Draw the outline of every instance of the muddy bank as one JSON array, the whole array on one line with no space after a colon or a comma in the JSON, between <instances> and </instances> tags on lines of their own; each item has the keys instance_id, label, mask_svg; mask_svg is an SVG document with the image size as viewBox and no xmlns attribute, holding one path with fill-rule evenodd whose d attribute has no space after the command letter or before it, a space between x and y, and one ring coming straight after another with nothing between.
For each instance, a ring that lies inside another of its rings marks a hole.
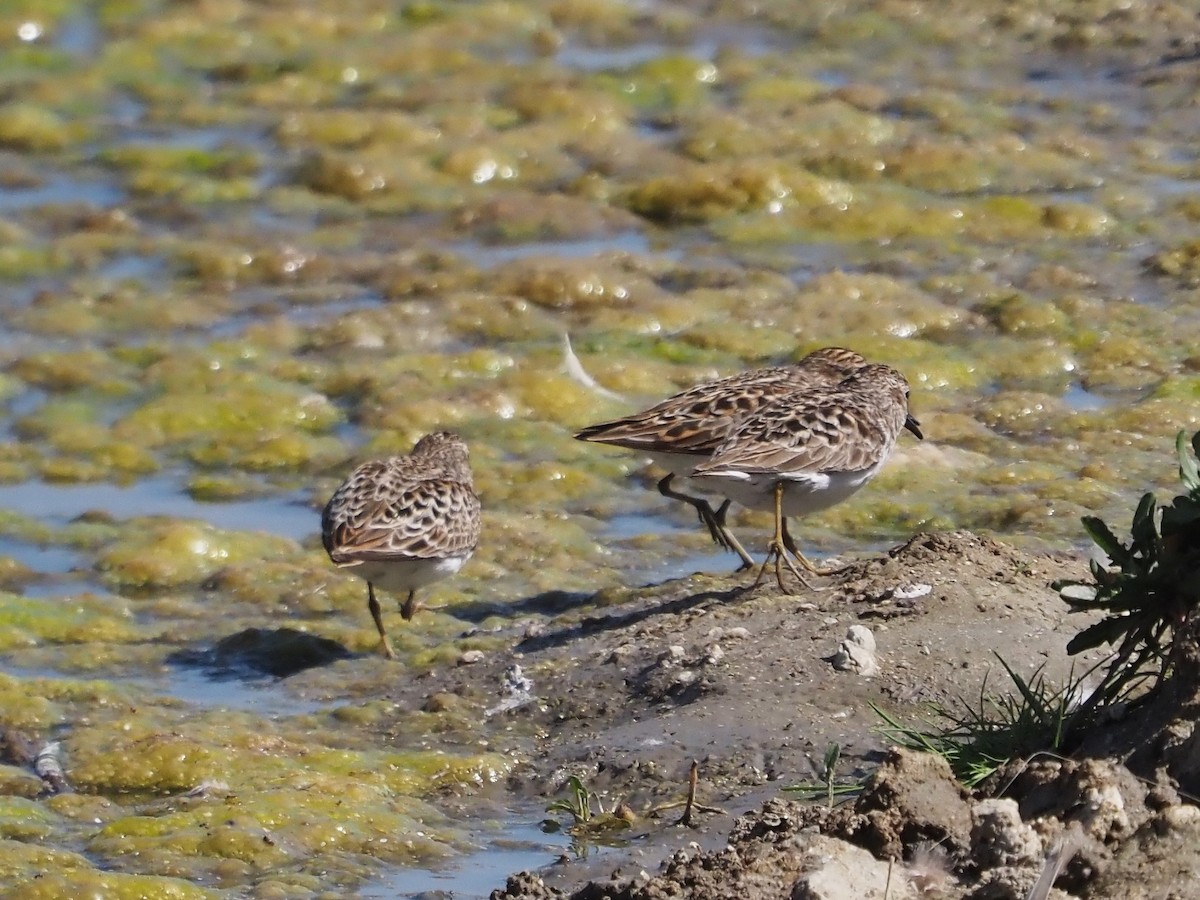
<instances>
[{"instance_id":1,"label":"muddy bank","mask_svg":"<svg viewBox=\"0 0 1200 900\"><path fill-rule=\"evenodd\" d=\"M571 776L589 792L588 809L606 826L578 828L575 852L547 870L513 876L495 900L703 898L831 898L885 896L1018 898L1058 863L1056 896L1118 896L1120 891L1183 889L1200 862L1175 852L1200 828L1200 817L1171 788L1136 778L1117 762L1039 757L1005 770L972 796L957 782L941 757L888 749L875 705L903 722L929 717L929 704L973 703L986 681L988 693L1013 692L999 657L1026 679L1040 669L1049 679L1065 681L1072 665L1062 648L1085 621L1069 615L1048 582L1083 571L1077 558L1023 551L990 538L959 532L922 535L823 582L821 591L782 595L774 586L741 593L750 576L700 576L585 599L553 594L537 601L557 608L555 623L514 634L512 649L438 672L405 687L408 702L435 708L466 706L486 717L491 744L523 760L508 779L511 791L549 803L571 797ZM785 788L819 780L820 761L831 743L839 746L838 784L869 779L856 800L800 803ZM688 825L680 824L692 760L699 762L698 804ZM871 631L875 669L869 676L847 633ZM515 665L524 677L519 698L506 710ZM568 828L573 819L561 810L554 814Z\"/></svg>"},{"instance_id":2,"label":"muddy bank","mask_svg":"<svg viewBox=\"0 0 1200 900\"><path fill-rule=\"evenodd\" d=\"M846 898L969 898L973 900L1021 900L1040 887L1045 898L1189 897L1200 867L1195 841L1200 835L1200 814L1166 788L1137 780L1124 767L1103 761L1038 760L1031 763L1006 787L1003 798L969 799L940 757L896 750L886 756L855 803L833 809L774 799L734 822L727 845L714 851L692 846L672 852L655 875L635 868L565 891L551 886L538 874L520 873L492 895L493 900L655 900L682 896L698 900L842 900Z\"/></svg>"}]
</instances>

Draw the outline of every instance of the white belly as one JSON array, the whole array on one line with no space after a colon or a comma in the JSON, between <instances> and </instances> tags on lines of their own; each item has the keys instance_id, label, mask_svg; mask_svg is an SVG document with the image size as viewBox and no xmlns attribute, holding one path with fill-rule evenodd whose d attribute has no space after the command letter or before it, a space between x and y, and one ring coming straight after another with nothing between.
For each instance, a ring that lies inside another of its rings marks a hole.
<instances>
[{"instance_id":1,"label":"white belly","mask_svg":"<svg viewBox=\"0 0 1200 900\"><path fill-rule=\"evenodd\" d=\"M750 509L774 511L774 486L778 481L784 484L782 510L784 517L801 516L827 509L849 498L872 479L882 466L877 466L870 469L854 472L819 473L782 476L778 474L764 475L748 475L737 473L696 479L697 483L713 482L711 489Z\"/></svg>"},{"instance_id":2,"label":"white belly","mask_svg":"<svg viewBox=\"0 0 1200 900\"><path fill-rule=\"evenodd\" d=\"M347 570L370 582L377 587L388 591L405 592L425 586L454 574L460 570L472 554L468 553L460 556L437 559L401 559L386 561L367 561L346 566Z\"/></svg>"},{"instance_id":3,"label":"white belly","mask_svg":"<svg viewBox=\"0 0 1200 900\"><path fill-rule=\"evenodd\" d=\"M655 452L646 452L645 455L661 468L678 476L687 477L699 463L706 461L709 457L704 455L690 454L679 454Z\"/></svg>"}]
</instances>

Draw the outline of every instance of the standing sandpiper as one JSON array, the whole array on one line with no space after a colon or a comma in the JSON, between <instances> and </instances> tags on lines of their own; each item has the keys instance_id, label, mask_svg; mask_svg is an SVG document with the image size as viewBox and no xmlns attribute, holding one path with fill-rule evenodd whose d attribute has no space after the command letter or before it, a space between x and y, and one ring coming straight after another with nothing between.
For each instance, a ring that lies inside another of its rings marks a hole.
<instances>
[{"instance_id":1,"label":"standing sandpiper","mask_svg":"<svg viewBox=\"0 0 1200 900\"><path fill-rule=\"evenodd\" d=\"M457 572L476 550L480 533L480 501L476 495L465 442L452 432L435 432L422 437L408 455L367 462L356 468L330 499L322 514L322 542L332 561L367 581L369 609L379 632L382 652L389 658L395 657L384 626L374 586L408 594L400 614L409 621L417 609L415 590Z\"/></svg>"},{"instance_id":2,"label":"standing sandpiper","mask_svg":"<svg viewBox=\"0 0 1200 900\"><path fill-rule=\"evenodd\" d=\"M902 428L922 439L919 423L908 411L909 386L903 375L889 366L873 363L854 370L838 383L780 396L751 415L741 418L709 459L695 466L690 475L698 480L711 479L723 494L749 508L773 510L776 528L755 585L759 583L773 558L778 586L785 591L780 565L782 561L804 585L811 587L786 554L790 553L808 571L822 576L833 571L818 569L802 555L788 532L785 518L821 510L842 502L869 482L884 466Z\"/></svg>"},{"instance_id":3,"label":"standing sandpiper","mask_svg":"<svg viewBox=\"0 0 1200 900\"><path fill-rule=\"evenodd\" d=\"M740 555L743 570L755 563L725 524L728 499L715 512L705 499L674 491L670 485L675 476L688 477L697 464L706 461L727 436L735 423L783 395L827 388L839 383L845 376L867 364L865 359L856 352L835 346L813 351L794 364L751 370L694 386L635 414L586 427L575 434L576 439L613 445L644 453L669 473L656 484L662 495L691 504L717 544Z\"/></svg>"}]
</instances>

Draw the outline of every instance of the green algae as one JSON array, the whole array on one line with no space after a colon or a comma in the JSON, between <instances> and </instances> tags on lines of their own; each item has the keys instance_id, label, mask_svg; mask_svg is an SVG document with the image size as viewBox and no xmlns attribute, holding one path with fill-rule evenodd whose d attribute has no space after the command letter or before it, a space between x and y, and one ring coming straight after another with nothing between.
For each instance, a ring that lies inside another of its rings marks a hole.
<instances>
[{"instance_id":1,"label":"green algae","mask_svg":"<svg viewBox=\"0 0 1200 900\"><path fill-rule=\"evenodd\" d=\"M34 878L40 879L53 873L60 877L65 873L74 870L87 870L92 867L85 857L76 853L23 841L4 838L0 840L0 881L9 886L1 896L20 897L31 895L20 892L36 884ZM75 896L71 891L59 894L46 893L42 896L51 897ZM23 885L18 882L23 878L29 878L29 882ZM39 873L31 877L30 872Z\"/></svg>"},{"instance_id":2,"label":"green algae","mask_svg":"<svg viewBox=\"0 0 1200 900\"><path fill-rule=\"evenodd\" d=\"M238 373L219 380L222 384L213 387L220 393L196 390L180 391L148 400L117 422L113 429L115 435L150 446L183 442L189 439L257 441L262 431L299 429L309 432L325 432L340 420L340 415L325 398L290 385L276 384L248 373Z\"/></svg>"},{"instance_id":3,"label":"green algae","mask_svg":"<svg viewBox=\"0 0 1200 900\"><path fill-rule=\"evenodd\" d=\"M1147 267L1156 274L1169 276L1188 286L1195 287L1200 285L1200 240L1183 241L1172 247L1153 254L1146 262Z\"/></svg>"},{"instance_id":4,"label":"green algae","mask_svg":"<svg viewBox=\"0 0 1200 900\"><path fill-rule=\"evenodd\" d=\"M227 474L217 473L199 473L188 479L187 492L194 499L209 502L216 502L248 499L263 496L269 492L268 488L251 476L240 473Z\"/></svg>"},{"instance_id":5,"label":"green algae","mask_svg":"<svg viewBox=\"0 0 1200 900\"><path fill-rule=\"evenodd\" d=\"M134 640L140 636L140 630L129 620L128 611L121 609L114 610L111 603L101 599L84 596L68 602L22 597L0 592L0 649L10 650L16 647L29 646L44 642L66 643L125 642Z\"/></svg>"},{"instance_id":6,"label":"green algae","mask_svg":"<svg viewBox=\"0 0 1200 900\"><path fill-rule=\"evenodd\" d=\"M124 691L104 682L61 679L24 679L0 673L0 709L4 709L3 720L8 727L25 730L44 729L70 722L72 708L77 705L105 709L129 700Z\"/></svg>"},{"instance_id":7,"label":"green algae","mask_svg":"<svg viewBox=\"0 0 1200 900\"><path fill-rule=\"evenodd\" d=\"M122 536L99 551L95 564L105 582L118 587L136 589L162 589L200 582L225 566L262 561L294 552L294 542L267 534L225 531L200 522L162 518L144 518L127 521L122 528Z\"/></svg>"},{"instance_id":8,"label":"green algae","mask_svg":"<svg viewBox=\"0 0 1200 900\"><path fill-rule=\"evenodd\" d=\"M78 336L192 328L213 324L222 311L222 305L208 297L198 297L179 292L167 297L134 284L117 284L79 280L71 291L42 297L14 317L14 323L33 332L49 335L73 334ZM91 376L108 375L113 368L120 373L128 371L111 360L100 360ZM96 351L80 354L79 365L90 356L95 357ZM68 360L63 363L63 369L69 371Z\"/></svg>"},{"instance_id":9,"label":"green algae","mask_svg":"<svg viewBox=\"0 0 1200 900\"><path fill-rule=\"evenodd\" d=\"M115 900L214 900L220 895L216 892L200 888L185 880L176 878L104 872L93 870L84 871L81 866L77 871L52 872L16 884L12 890L0 893L2 898L27 898L31 900L54 900L65 897L101 896ZM56 866L61 860L50 855L46 861Z\"/></svg>"},{"instance_id":10,"label":"green algae","mask_svg":"<svg viewBox=\"0 0 1200 900\"><path fill-rule=\"evenodd\" d=\"M36 774L18 766L6 764L0 764L0 796L7 797L22 797L31 799L36 798L41 794L44 788L44 783Z\"/></svg>"},{"instance_id":11,"label":"green algae","mask_svg":"<svg viewBox=\"0 0 1200 900\"><path fill-rule=\"evenodd\" d=\"M179 860L216 857L241 860L262 871L309 858L313 854L354 853L381 859L419 859L428 854L445 855L437 846L455 839L453 830L438 830L435 816L425 804L396 794L500 777L510 766L502 759L457 760L444 754L367 754L326 749L305 753L300 767L284 755L289 749L284 741L258 741L260 752L269 751L246 772L244 765L226 767L232 783L221 791L225 798L184 804L184 809L114 819L99 829L89 841L89 851L110 859L156 851ZM121 744L98 758L85 757L83 773L101 779L84 782L93 789L168 792L180 790L190 777L196 785L222 767L212 754L201 757L202 744L167 735L152 735ZM103 758L118 761L125 752L134 765L150 767L141 775L130 774L122 766L104 767ZM394 836L424 832L425 838L407 841Z\"/></svg>"},{"instance_id":12,"label":"green algae","mask_svg":"<svg viewBox=\"0 0 1200 900\"><path fill-rule=\"evenodd\" d=\"M48 481L122 480L156 471L159 463L149 451L135 443L113 440L110 429L96 419L98 408L95 397L75 392L70 396L48 401L33 413L23 417L14 424L16 433L26 439L40 439L51 449L72 459L43 458L39 464L40 475Z\"/></svg>"},{"instance_id":13,"label":"green algae","mask_svg":"<svg viewBox=\"0 0 1200 900\"><path fill-rule=\"evenodd\" d=\"M82 137L78 128L53 110L30 103L10 102L0 106L0 147L27 152L42 152L60 150Z\"/></svg>"},{"instance_id":14,"label":"green algae","mask_svg":"<svg viewBox=\"0 0 1200 900\"><path fill-rule=\"evenodd\" d=\"M3 840L0 874L14 896L205 896L196 882L261 897L337 892L370 874L373 861L418 862L454 852L457 831L412 797L473 790L506 772L509 761L389 751L413 742L478 741L478 694L403 712L387 698L395 675L455 665L466 649L503 653L504 635L463 637L465 618L484 632L511 625L510 599L610 586L591 607L627 602L629 576L708 549L691 516L663 501L638 455L572 441L574 427L637 409L693 382L840 342L905 371L928 442L903 440L888 468L855 499L796 527L823 550L903 537L918 528L972 526L1076 540L1081 511L1112 512L1157 478L1173 430L1195 419L1195 249L1180 237L1197 219L1195 203L1177 196L1194 136L1180 133L1180 81L1123 84L1142 108L1086 78L1089 47L1107 57L1195 23L1181 4L1096 19L1062 4L991 7L850 3L832 12L780 4L704 12L582 0L536 8L520 3L354 7L98 5L59 0L0 12L7 35L34 16L51 37L6 47L0 77L17 90L0 110L0 178L17 204L0 225L0 277L13 286L0 395L11 410L15 440L0 449L0 481L124 482L161 471L207 502L308 491L312 535L303 546L173 518L58 522L0 512L0 532L20 545L76 548L89 575L137 599L0 597L14 663L111 677L160 672L169 653L268 624L316 633L366 655L376 647L361 580L333 570L316 542L317 510L356 459L406 451L423 431L452 426L467 435L485 508L484 541L462 574L422 594L431 607L398 632L395 669L349 660L306 675L336 707L291 729L248 714L210 715L105 682L0 678L5 726L67 731L67 761L88 793L44 801L56 816L12 807L50 845L77 848L81 832L105 873L74 853ZM628 400L604 399L563 372L559 337L565 330L592 376ZM54 42L78 16L96 25L83 50ZM1049 85L1011 68L1016 57L1052 62ZM769 516L733 511L752 539L766 538ZM9 773L14 796L37 787L29 774ZM179 795L215 778L228 783L192 799ZM28 573L14 567L4 585L23 590Z\"/></svg>"},{"instance_id":15,"label":"green algae","mask_svg":"<svg viewBox=\"0 0 1200 900\"><path fill-rule=\"evenodd\" d=\"M23 356L12 365L9 371L27 383L52 392L68 392L88 388L107 396L120 396L133 390L133 373L127 368L114 364L106 354L96 348L66 352L60 351L35 352ZM77 417L88 407L94 409L99 398L76 398L76 403L68 410Z\"/></svg>"},{"instance_id":16,"label":"green algae","mask_svg":"<svg viewBox=\"0 0 1200 900\"><path fill-rule=\"evenodd\" d=\"M56 817L43 806L35 801L24 798L7 796L0 798L0 839L32 842L44 840L51 834L56 823Z\"/></svg>"}]
</instances>

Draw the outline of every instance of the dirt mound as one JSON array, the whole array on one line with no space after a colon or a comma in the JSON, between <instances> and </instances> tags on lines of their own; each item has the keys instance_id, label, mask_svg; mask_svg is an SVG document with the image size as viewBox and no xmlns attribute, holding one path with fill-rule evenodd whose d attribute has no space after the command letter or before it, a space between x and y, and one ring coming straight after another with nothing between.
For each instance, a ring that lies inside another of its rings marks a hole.
<instances>
[{"instance_id":1,"label":"dirt mound","mask_svg":"<svg viewBox=\"0 0 1200 900\"><path fill-rule=\"evenodd\" d=\"M520 638L512 655L433 678L437 688L485 706L479 687L517 660L531 679L536 700L498 718L512 751L529 759L509 787L550 801L573 775L609 810L620 801L630 812L627 848L512 877L495 900L711 898L753 900L866 897L1024 898L1037 883L1057 885L1047 896L1186 896L1197 852L1173 855L1200 827L1200 817L1165 785L1152 785L1114 761L1036 758L996 775L976 796L964 792L940 757L882 748L874 705L901 719L927 715L929 701L951 705L1014 689L997 657L1026 678L1036 671L1061 684L1072 664L1063 648L1087 620L1069 613L1048 584L1084 573L1080 559L1031 554L990 538L959 532L920 535L878 557L856 561L817 590L782 596L771 584L746 593L735 577L698 576L571 601L552 627ZM867 779L855 802L830 807L786 801L782 788L818 779L821 758L831 744L840 748L839 779ZM710 805L689 829L675 825L692 761L699 760L699 800ZM876 674L838 660L869 652ZM1190 732L1172 745L1185 749Z\"/></svg>"},{"instance_id":2,"label":"dirt mound","mask_svg":"<svg viewBox=\"0 0 1200 900\"><path fill-rule=\"evenodd\" d=\"M669 856L658 874L595 880L573 890L562 890L527 872L513 877L491 900L660 900L685 897L694 900L840 900L851 897L932 897L971 900L1021 900L1038 884L1057 884L1050 897L1186 897L1185 886L1200 874L1200 845L1186 842L1200 835L1200 809L1179 805L1168 793L1137 779L1122 766L1104 761L1039 760L1023 766L1001 798L971 799L956 782L944 760L933 755L892 750L853 805L829 809L774 798L735 822L726 846L710 851L684 849Z\"/></svg>"}]
</instances>

